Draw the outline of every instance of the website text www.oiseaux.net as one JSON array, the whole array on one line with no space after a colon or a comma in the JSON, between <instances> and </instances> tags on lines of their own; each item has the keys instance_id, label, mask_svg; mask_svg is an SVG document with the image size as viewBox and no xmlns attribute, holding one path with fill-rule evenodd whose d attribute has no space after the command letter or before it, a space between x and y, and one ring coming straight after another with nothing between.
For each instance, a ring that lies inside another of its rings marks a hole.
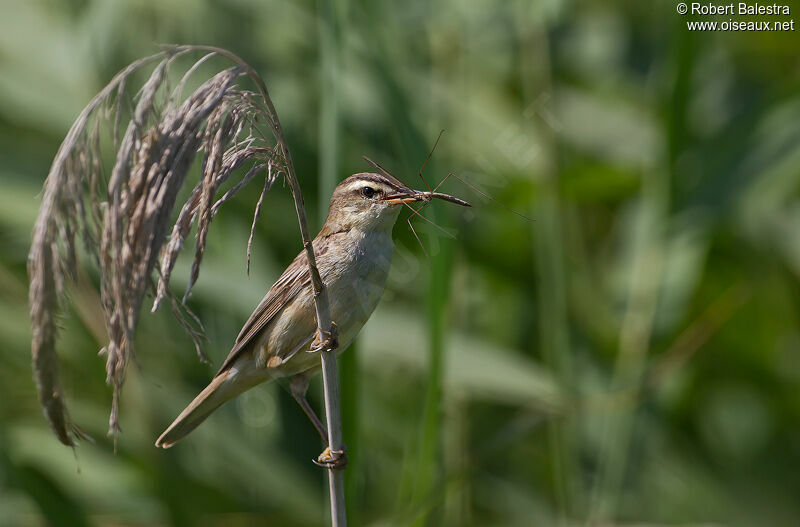
<instances>
[{"instance_id":1,"label":"website text www.oiseaux.net","mask_svg":"<svg viewBox=\"0 0 800 527\"><path fill-rule=\"evenodd\" d=\"M686 20L687 30L694 31L772 31L776 32L789 31L795 31L795 20L786 18L791 16L791 9L789 5L772 4L768 5L739 3L718 4L693 2L689 3L680 2L677 6L677 10L680 15L711 16L716 20ZM750 17L779 17L779 20L754 20Z\"/></svg>"}]
</instances>

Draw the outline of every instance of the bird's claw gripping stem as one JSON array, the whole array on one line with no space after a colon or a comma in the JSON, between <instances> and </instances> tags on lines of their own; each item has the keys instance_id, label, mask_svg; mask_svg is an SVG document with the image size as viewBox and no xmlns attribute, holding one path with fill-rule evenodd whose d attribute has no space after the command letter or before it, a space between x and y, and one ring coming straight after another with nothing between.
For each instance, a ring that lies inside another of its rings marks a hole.
<instances>
[{"instance_id":1,"label":"bird's claw gripping stem","mask_svg":"<svg viewBox=\"0 0 800 527\"><path fill-rule=\"evenodd\" d=\"M343 444L341 450L331 450L329 446L320 454L316 460L311 460L318 466L330 469L344 469L348 463L348 459L346 453L346 448Z\"/></svg>"},{"instance_id":2,"label":"bird's claw gripping stem","mask_svg":"<svg viewBox=\"0 0 800 527\"><path fill-rule=\"evenodd\" d=\"M337 349L338 345L338 330L336 324L332 320L330 330L322 332L316 336L308 352L311 353L316 353L322 351L333 351Z\"/></svg>"}]
</instances>

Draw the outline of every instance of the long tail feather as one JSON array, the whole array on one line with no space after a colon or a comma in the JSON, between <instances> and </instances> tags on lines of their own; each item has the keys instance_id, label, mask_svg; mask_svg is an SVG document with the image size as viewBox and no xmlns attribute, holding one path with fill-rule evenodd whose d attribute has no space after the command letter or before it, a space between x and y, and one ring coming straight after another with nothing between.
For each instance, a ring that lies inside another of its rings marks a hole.
<instances>
[{"instance_id":1,"label":"long tail feather","mask_svg":"<svg viewBox=\"0 0 800 527\"><path fill-rule=\"evenodd\" d=\"M236 379L238 371L229 369L216 376L210 383L186 408L162 434L155 443L156 447L168 448L174 445L197 427L213 412L223 404L249 388L252 384Z\"/></svg>"}]
</instances>

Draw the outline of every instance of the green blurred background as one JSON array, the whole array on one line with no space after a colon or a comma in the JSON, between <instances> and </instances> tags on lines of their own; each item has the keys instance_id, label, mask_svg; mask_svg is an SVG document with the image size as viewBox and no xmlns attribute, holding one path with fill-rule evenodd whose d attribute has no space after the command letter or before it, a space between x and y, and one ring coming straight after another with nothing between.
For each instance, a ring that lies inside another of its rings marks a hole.
<instances>
[{"instance_id":1,"label":"green blurred background","mask_svg":"<svg viewBox=\"0 0 800 527\"><path fill-rule=\"evenodd\" d=\"M571 1L427 2L196 0L1 0L0 14L0 525L326 525L327 477L310 463L322 445L283 385L261 385L222 409L177 448L160 452L151 445L159 433L212 376L249 313L301 246L287 189L270 193L258 228L250 279L244 272L245 243L260 184L247 188L212 224L206 258L190 304L207 326L212 366L198 362L191 343L167 311L143 315L124 393L118 454L105 434L111 396L98 350L106 342L96 291L85 283L72 289L73 307L62 316L62 376L74 420L98 440L71 452L52 436L38 406L30 366L25 261L45 175L59 144L82 107L124 65L166 43L212 44L229 48L254 65L266 79L283 124L307 201L312 230L320 227L331 190L342 177L368 168L360 158L368 154L419 188L417 172L440 129L447 129L425 174L431 184L451 170L535 221L526 222L450 178L442 189L474 201L469 212L436 202L425 213L458 236L452 241L417 219L414 223L431 258L427 260L403 219L396 226L397 253L385 296L355 345L341 360L345 431L351 462L346 474L349 514L352 525L693 525L792 526L800 524L800 95L798 33L691 33L672 2ZM183 259L172 282L177 292L185 287L190 267ZM320 380L314 380L310 399L320 407Z\"/></svg>"}]
</instances>

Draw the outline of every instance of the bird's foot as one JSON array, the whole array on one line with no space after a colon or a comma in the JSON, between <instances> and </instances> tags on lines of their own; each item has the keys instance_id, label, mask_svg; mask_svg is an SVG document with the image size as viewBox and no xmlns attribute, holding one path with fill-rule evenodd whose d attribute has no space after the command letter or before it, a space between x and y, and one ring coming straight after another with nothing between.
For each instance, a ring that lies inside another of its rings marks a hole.
<instances>
[{"instance_id":1,"label":"bird's foot","mask_svg":"<svg viewBox=\"0 0 800 527\"><path fill-rule=\"evenodd\" d=\"M328 447L319 455L317 459L312 461L318 466L330 469L344 469L348 462L345 445L342 445L342 450L332 450Z\"/></svg>"},{"instance_id":2,"label":"bird's foot","mask_svg":"<svg viewBox=\"0 0 800 527\"><path fill-rule=\"evenodd\" d=\"M338 329L335 323L332 320L331 327L328 331L323 331L316 336L308 352L311 353L316 353L322 351L333 351L337 349L338 345Z\"/></svg>"}]
</instances>

